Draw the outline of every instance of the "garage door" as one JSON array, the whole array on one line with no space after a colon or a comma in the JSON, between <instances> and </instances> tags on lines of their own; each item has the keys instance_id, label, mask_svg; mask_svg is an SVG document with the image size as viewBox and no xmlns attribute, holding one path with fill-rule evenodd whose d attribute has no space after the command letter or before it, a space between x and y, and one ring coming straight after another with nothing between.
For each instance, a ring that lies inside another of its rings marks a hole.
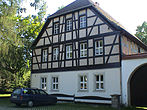
<instances>
[{"instance_id":1,"label":"garage door","mask_svg":"<svg viewBox=\"0 0 147 110\"><path fill-rule=\"evenodd\" d=\"M136 106L147 106L147 64L145 64L136 71L135 72L130 81L130 91L131 105Z\"/></svg>"}]
</instances>

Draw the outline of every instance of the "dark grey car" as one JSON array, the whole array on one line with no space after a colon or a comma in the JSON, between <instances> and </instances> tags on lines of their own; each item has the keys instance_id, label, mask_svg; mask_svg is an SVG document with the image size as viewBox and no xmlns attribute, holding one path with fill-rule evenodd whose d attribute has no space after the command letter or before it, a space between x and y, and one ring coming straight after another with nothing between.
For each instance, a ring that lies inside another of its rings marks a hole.
<instances>
[{"instance_id":1,"label":"dark grey car","mask_svg":"<svg viewBox=\"0 0 147 110\"><path fill-rule=\"evenodd\" d=\"M48 94L43 90L39 89L23 88L17 88L19 89L15 89L11 95L10 101L13 103L14 103L18 106L20 106L22 104L26 104L30 107L31 107L38 104L56 104L57 102L57 98L54 96Z\"/></svg>"}]
</instances>

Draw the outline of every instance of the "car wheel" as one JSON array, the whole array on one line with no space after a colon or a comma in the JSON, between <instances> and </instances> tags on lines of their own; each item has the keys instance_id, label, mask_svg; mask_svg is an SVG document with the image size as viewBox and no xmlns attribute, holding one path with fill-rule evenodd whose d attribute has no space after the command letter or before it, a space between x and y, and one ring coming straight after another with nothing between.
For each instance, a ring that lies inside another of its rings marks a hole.
<instances>
[{"instance_id":1,"label":"car wheel","mask_svg":"<svg viewBox=\"0 0 147 110\"><path fill-rule=\"evenodd\" d=\"M28 101L27 106L29 107L33 107L34 104L33 101Z\"/></svg>"},{"instance_id":2,"label":"car wheel","mask_svg":"<svg viewBox=\"0 0 147 110\"><path fill-rule=\"evenodd\" d=\"M21 106L21 104L16 103L16 106Z\"/></svg>"}]
</instances>

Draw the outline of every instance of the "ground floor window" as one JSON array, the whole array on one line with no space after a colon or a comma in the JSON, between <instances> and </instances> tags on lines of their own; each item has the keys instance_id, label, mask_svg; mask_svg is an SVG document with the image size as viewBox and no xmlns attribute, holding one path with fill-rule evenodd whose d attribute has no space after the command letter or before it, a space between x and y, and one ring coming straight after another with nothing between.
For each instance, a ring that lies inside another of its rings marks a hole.
<instances>
[{"instance_id":1,"label":"ground floor window","mask_svg":"<svg viewBox=\"0 0 147 110\"><path fill-rule=\"evenodd\" d=\"M87 76L85 75L81 76L80 77L80 90L87 90Z\"/></svg>"},{"instance_id":2,"label":"ground floor window","mask_svg":"<svg viewBox=\"0 0 147 110\"><path fill-rule=\"evenodd\" d=\"M104 90L104 75L102 74L99 74L95 75L95 80L96 86L96 90Z\"/></svg>"},{"instance_id":3,"label":"ground floor window","mask_svg":"<svg viewBox=\"0 0 147 110\"><path fill-rule=\"evenodd\" d=\"M59 81L58 77L52 77L52 90L59 90Z\"/></svg>"},{"instance_id":4,"label":"ground floor window","mask_svg":"<svg viewBox=\"0 0 147 110\"><path fill-rule=\"evenodd\" d=\"M46 90L47 88L47 78L46 77L42 77L41 80L41 89Z\"/></svg>"}]
</instances>

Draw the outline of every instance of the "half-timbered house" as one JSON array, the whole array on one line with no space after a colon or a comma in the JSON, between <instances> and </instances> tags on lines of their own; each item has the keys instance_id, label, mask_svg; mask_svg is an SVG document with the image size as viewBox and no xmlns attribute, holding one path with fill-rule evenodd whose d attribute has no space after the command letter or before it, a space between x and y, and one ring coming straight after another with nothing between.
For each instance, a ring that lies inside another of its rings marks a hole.
<instances>
[{"instance_id":1,"label":"half-timbered house","mask_svg":"<svg viewBox=\"0 0 147 110\"><path fill-rule=\"evenodd\" d=\"M99 7L98 3L95 3L90 0L77 0L62 9L57 11L52 15L48 17L41 31L36 39L32 45L32 59L31 82L31 87L35 87L43 89L50 94L58 95L58 100L63 100L79 102L102 103L111 104L111 94L122 94L121 80L122 68L121 66L122 56L127 55L142 53L146 52L147 48L141 41L131 34L121 25L116 21L108 14L103 10Z\"/></svg>"}]
</instances>

